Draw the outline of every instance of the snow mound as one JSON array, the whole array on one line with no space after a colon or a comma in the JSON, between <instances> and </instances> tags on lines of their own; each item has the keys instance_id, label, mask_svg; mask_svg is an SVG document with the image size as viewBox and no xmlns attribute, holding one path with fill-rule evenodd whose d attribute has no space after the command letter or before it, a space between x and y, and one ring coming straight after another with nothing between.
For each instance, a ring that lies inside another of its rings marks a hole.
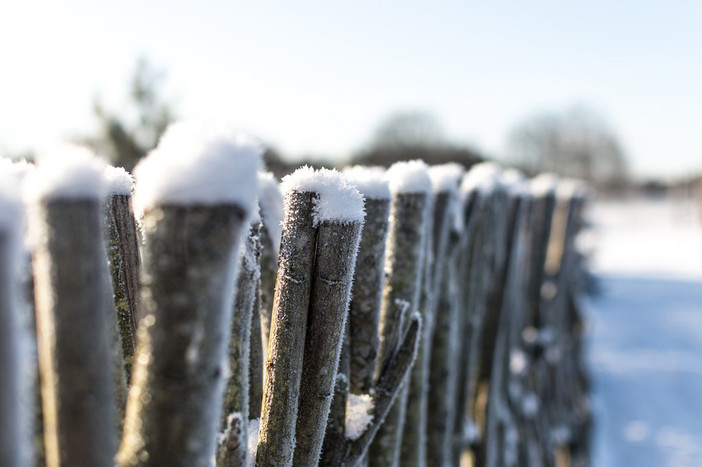
<instances>
[{"instance_id":1,"label":"snow mound","mask_svg":"<svg viewBox=\"0 0 702 467\"><path fill-rule=\"evenodd\" d=\"M391 195L385 169L381 167L373 166L365 166L355 165L357 166L348 167L343 170L343 174L350 184L354 185L365 198L374 199L390 199Z\"/></svg>"},{"instance_id":2,"label":"snow mound","mask_svg":"<svg viewBox=\"0 0 702 467\"><path fill-rule=\"evenodd\" d=\"M543 197L555 194L557 188L560 182L558 176L552 173L543 173L531 179L529 183L531 192L535 197Z\"/></svg>"},{"instance_id":3,"label":"snow mound","mask_svg":"<svg viewBox=\"0 0 702 467\"><path fill-rule=\"evenodd\" d=\"M459 186L459 183L465 171L464 167L457 163L449 163L445 164L435 165L429 168L429 175L435 192L449 192L457 190Z\"/></svg>"},{"instance_id":4,"label":"snow mound","mask_svg":"<svg viewBox=\"0 0 702 467\"><path fill-rule=\"evenodd\" d=\"M259 193L258 191L259 208L263 223L268 231L276 249L276 255L279 248L282 228L281 224L283 217L283 196L281 192L280 186L273 174L269 172L264 172L260 171L258 175Z\"/></svg>"},{"instance_id":5,"label":"snow mound","mask_svg":"<svg viewBox=\"0 0 702 467\"><path fill-rule=\"evenodd\" d=\"M314 224L317 225L323 221L352 222L363 222L365 214L363 197L355 187L346 181L341 173L333 169L323 169L316 170L308 166L304 166L283 178L281 189L286 194L293 191L302 192L312 192L318 195L314 201Z\"/></svg>"},{"instance_id":6,"label":"snow mound","mask_svg":"<svg viewBox=\"0 0 702 467\"><path fill-rule=\"evenodd\" d=\"M257 197L257 173L262 164L262 147L248 135L193 122L178 122L170 126L160 140L157 147L138 163L134 171L136 180L135 203L139 211L165 204L192 205L238 204L250 213Z\"/></svg>"},{"instance_id":7,"label":"snow mound","mask_svg":"<svg viewBox=\"0 0 702 467\"><path fill-rule=\"evenodd\" d=\"M461 182L460 190L465 194L469 193L476 192L484 196L489 194L501 186L501 177L502 169L496 164L492 162L483 162L473 166L464 176Z\"/></svg>"},{"instance_id":8,"label":"snow mound","mask_svg":"<svg viewBox=\"0 0 702 467\"><path fill-rule=\"evenodd\" d=\"M106 182L108 194L115 195L124 195L129 196L132 194L134 187L134 177L122 167L107 166L104 171L104 175Z\"/></svg>"},{"instance_id":9,"label":"snow mound","mask_svg":"<svg viewBox=\"0 0 702 467\"><path fill-rule=\"evenodd\" d=\"M72 145L64 145L50 152L41 155L35 170L30 170L26 177L23 190L25 198L29 203L47 199L86 199L101 198L104 194L105 188L104 169L106 164L89 149L85 147Z\"/></svg>"},{"instance_id":10,"label":"snow mound","mask_svg":"<svg viewBox=\"0 0 702 467\"><path fill-rule=\"evenodd\" d=\"M396 194L423 193L432 193L432 183L429 174L429 168L425 162L421 160L414 160L412 161L398 162L392 165L388 170L386 174L388 180L391 193Z\"/></svg>"},{"instance_id":11,"label":"snow mound","mask_svg":"<svg viewBox=\"0 0 702 467\"><path fill-rule=\"evenodd\" d=\"M345 438L352 440L356 440L362 435L373 420L372 412L374 405L373 401L370 395L366 394L356 395L349 392L347 400L345 426Z\"/></svg>"}]
</instances>

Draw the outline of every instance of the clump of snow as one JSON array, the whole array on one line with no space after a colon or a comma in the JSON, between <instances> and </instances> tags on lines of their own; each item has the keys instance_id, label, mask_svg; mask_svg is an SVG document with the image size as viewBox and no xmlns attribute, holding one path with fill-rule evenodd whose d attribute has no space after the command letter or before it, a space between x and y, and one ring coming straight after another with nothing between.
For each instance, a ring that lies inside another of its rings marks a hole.
<instances>
[{"instance_id":1,"label":"clump of snow","mask_svg":"<svg viewBox=\"0 0 702 467\"><path fill-rule=\"evenodd\" d=\"M357 395L349 392L347 400L345 426L345 437L350 440L356 440L362 435L373 420L372 412L374 405L373 401L370 395L366 394Z\"/></svg>"},{"instance_id":2,"label":"clump of snow","mask_svg":"<svg viewBox=\"0 0 702 467\"><path fill-rule=\"evenodd\" d=\"M535 197L542 197L555 194L557 188L560 182L558 176L552 173L543 173L531 179L529 183L531 192Z\"/></svg>"},{"instance_id":3,"label":"clump of snow","mask_svg":"<svg viewBox=\"0 0 702 467\"><path fill-rule=\"evenodd\" d=\"M388 181L386 177L386 172L384 168L375 166L374 167L355 165L357 166L348 167L343 170L343 174L350 184L354 185L365 198L370 199L390 199L391 195Z\"/></svg>"},{"instance_id":4,"label":"clump of snow","mask_svg":"<svg viewBox=\"0 0 702 467\"><path fill-rule=\"evenodd\" d=\"M336 170L324 168L317 170L305 165L283 178L282 191L286 194L293 191L300 192L312 192L318 194L314 200L314 224L317 225L323 221L352 222L363 222L365 214L363 197L355 187L346 181L342 174Z\"/></svg>"},{"instance_id":5,"label":"clump of snow","mask_svg":"<svg viewBox=\"0 0 702 467\"><path fill-rule=\"evenodd\" d=\"M41 155L35 170L31 170L27 175L23 187L24 196L29 203L45 199L82 199L101 198L104 194L105 189L104 168L106 164L89 149L85 147L72 145L66 145Z\"/></svg>"},{"instance_id":6,"label":"clump of snow","mask_svg":"<svg viewBox=\"0 0 702 467\"><path fill-rule=\"evenodd\" d=\"M423 193L432 193L432 184L427 164L421 160L414 160L412 161L398 162L392 165L388 170L386 174L388 180L391 193L396 194Z\"/></svg>"},{"instance_id":7,"label":"clump of snow","mask_svg":"<svg viewBox=\"0 0 702 467\"><path fill-rule=\"evenodd\" d=\"M583 181L574 179L562 179L556 189L556 196L562 200L568 200L574 198L588 198L592 196L592 193L588 186Z\"/></svg>"},{"instance_id":8,"label":"clump of snow","mask_svg":"<svg viewBox=\"0 0 702 467\"><path fill-rule=\"evenodd\" d=\"M273 241L276 255L279 249L282 229L281 224L283 217L283 197L279 184L271 172L258 172L259 194L258 192L259 207L263 223Z\"/></svg>"},{"instance_id":9,"label":"clump of snow","mask_svg":"<svg viewBox=\"0 0 702 467\"><path fill-rule=\"evenodd\" d=\"M132 194L134 187L134 177L122 167L107 166L104 172L104 176L106 181L107 193L111 195L126 195L128 196Z\"/></svg>"},{"instance_id":10,"label":"clump of snow","mask_svg":"<svg viewBox=\"0 0 702 467\"><path fill-rule=\"evenodd\" d=\"M434 192L451 192L457 190L459 186L459 183L465 171L464 167L457 163L448 163L446 164L434 165L429 168L429 175L433 186Z\"/></svg>"},{"instance_id":11,"label":"clump of snow","mask_svg":"<svg viewBox=\"0 0 702 467\"><path fill-rule=\"evenodd\" d=\"M209 205L229 203L239 205L250 214L257 195L257 173L262 164L262 147L246 134L193 122L179 122L171 125L160 139L157 147L141 160L134 170L136 180L135 205L140 212L152 207L165 204L188 205Z\"/></svg>"},{"instance_id":12,"label":"clump of snow","mask_svg":"<svg viewBox=\"0 0 702 467\"><path fill-rule=\"evenodd\" d=\"M521 172L515 169L510 168L503 171L501 175L501 184L507 192L518 197L527 193L527 187L526 180Z\"/></svg>"},{"instance_id":13,"label":"clump of snow","mask_svg":"<svg viewBox=\"0 0 702 467\"><path fill-rule=\"evenodd\" d=\"M256 458L257 450L258 435L260 423L260 419L253 419L248 421L247 433L248 462L248 467L254 467Z\"/></svg>"},{"instance_id":14,"label":"clump of snow","mask_svg":"<svg viewBox=\"0 0 702 467\"><path fill-rule=\"evenodd\" d=\"M502 170L498 165L493 162L483 162L473 166L462 178L460 189L465 194L473 192L477 192L484 196L489 194L501 185L501 176Z\"/></svg>"}]
</instances>

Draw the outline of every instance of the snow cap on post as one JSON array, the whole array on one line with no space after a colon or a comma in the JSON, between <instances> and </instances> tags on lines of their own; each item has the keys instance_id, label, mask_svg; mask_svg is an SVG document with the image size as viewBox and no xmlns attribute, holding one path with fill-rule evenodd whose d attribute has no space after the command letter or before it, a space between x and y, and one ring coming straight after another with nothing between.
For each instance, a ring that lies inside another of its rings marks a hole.
<instances>
[{"instance_id":1,"label":"snow cap on post","mask_svg":"<svg viewBox=\"0 0 702 467\"><path fill-rule=\"evenodd\" d=\"M515 169L510 168L501 173L501 183L504 188L510 195L517 196L524 196L528 194L528 187L525 179L521 172Z\"/></svg>"},{"instance_id":2,"label":"snow cap on post","mask_svg":"<svg viewBox=\"0 0 702 467\"><path fill-rule=\"evenodd\" d=\"M318 195L314 200L314 222L315 226L324 221L334 221L343 223L350 222L359 222L363 223L365 214L363 197L356 188L347 182L341 173L333 169L323 169L316 170L308 166L304 166L283 178L281 187L284 194L292 191L303 192L313 192Z\"/></svg>"},{"instance_id":3,"label":"snow cap on post","mask_svg":"<svg viewBox=\"0 0 702 467\"><path fill-rule=\"evenodd\" d=\"M391 198L390 191L385 169L378 166L365 166L357 165L343 169L343 175L350 184L355 186L362 195L368 199L373 199L382 200Z\"/></svg>"},{"instance_id":4,"label":"snow cap on post","mask_svg":"<svg viewBox=\"0 0 702 467\"><path fill-rule=\"evenodd\" d=\"M122 195L129 196L133 193L134 187L134 177L122 167L107 166L104 171L104 175L106 182L106 189L108 194L113 195Z\"/></svg>"},{"instance_id":5,"label":"snow cap on post","mask_svg":"<svg viewBox=\"0 0 702 467\"><path fill-rule=\"evenodd\" d=\"M465 171L464 167L457 163L447 163L429 167L429 173L434 191L435 193L444 192L452 192L457 190L459 186L459 183Z\"/></svg>"},{"instance_id":6,"label":"snow cap on post","mask_svg":"<svg viewBox=\"0 0 702 467\"><path fill-rule=\"evenodd\" d=\"M467 194L474 192L478 193L482 196L486 196L501 186L501 176L502 170L498 165L493 162L483 162L473 166L464 176L462 180L460 189L462 193Z\"/></svg>"},{"instance_id":7,"label":"snow cap on post","mask_svg":"<svg viewBox=\"0 0 702 467\"><path fill-rule=\"evenodd\" d=\"M425 162L421 160L414 160L395 163L389 168L386 175L388 179L391 193L395 194L425 193L430 195L433 190L431 180L429 176L429 168Z\"/></svg>"},{"instance_id":8,"label":"snow cap on post","mask_svg":"<svg viewBox=\"0 0 702 467\"><path fill-rule=\"evenodd\" d=\"M194 122L178 122L171 125L160 139L158 146L139 162L134 171L136 180L135 201L139 212L160 205L168 204L179 205L201 205L236 204L251 214L257 195L257 179L256 174L261 167L262 148L254 139L243 133L239 133Z\"/></svg>"},{"instance_id":9,"label":"snow cap on post","mask_svg":"<svg viewBox=\"0 0 702 467\"><path fill-rule=\"evenodd\" d=\"M552 173L542 173L530 180L529 183L530 191L534 197L543 197L554 194L559 184L559 180L558 176Z\"/></svg>"},{"instance_id":10,"label":"snow cap on post","mask_svg":"<svg viewBox=\"0 0 702 467\"><path fill-rule=\"evenodd\" d=\"M24 196L29 203L49 199L89 199L100 198L104 195L105 189L104 167L107 165L88 148L74 145L64 145L40 156L36 169L27 174L26 181L23 185Z\"/></svg>"}]
</instances>

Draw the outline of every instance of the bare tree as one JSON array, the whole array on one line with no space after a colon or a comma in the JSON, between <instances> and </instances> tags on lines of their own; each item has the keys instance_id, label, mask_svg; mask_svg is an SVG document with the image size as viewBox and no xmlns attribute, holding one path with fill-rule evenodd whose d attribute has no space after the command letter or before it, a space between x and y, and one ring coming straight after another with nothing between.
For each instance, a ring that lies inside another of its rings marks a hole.
<instances>
[{"instance_id":1,"label":"bare tree","mask_svg":"<svg viewBox=\"0 0 702 467\"><path fill-rule=\"evenodd\" d=\"M531 175L545 171L554 172L564 176L577 178L605 185L615 185L628 179L628 165L621 144L614 132L597 112L586 107L574 107L563 112L553 112L538 114L528 118L516 126L508 136L509 163L518 166Z\"/></svg>"}]
</instances>

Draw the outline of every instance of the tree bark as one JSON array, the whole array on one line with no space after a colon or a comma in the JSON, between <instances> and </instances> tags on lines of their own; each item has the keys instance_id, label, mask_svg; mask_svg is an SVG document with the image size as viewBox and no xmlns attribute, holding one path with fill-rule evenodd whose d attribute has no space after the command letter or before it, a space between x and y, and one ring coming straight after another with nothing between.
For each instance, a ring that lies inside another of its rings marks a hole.
<instances>
[{"instance_id":1,"label":"tree bark","mask_svg":"<svg viewBox=\"0 0 702 467\"><path fill-rule=\"evenodd\" d=\"M119 465L210 466L216 452L216 436L220 418L224 380L222 364L226 354L237 265L237 254L245 228L246 212L236 204L222 204L211 206L197 205L191 206L165 205L147 210L144 215L145 250L142 279L141 309L135 363L126 416L124 434L118 460Z\"/></svg>"},{"instance_id":2,"label":"tree bark","mask_svg":"<svg viewBox=\"0 0 702 467\"><path fill-rule=\"evenodd\" d=\"M301 467L314 465L318 463L333 394L344 332L344 325L350 297L351 287L362 226L360 222L323 221L318 227L315 264L307 326L299 404L299 411L305 417L298 417L296 427L296 444L293 464Z\"/></svg>"},{"instance_id":3,"label":"tree bark","mask_svg":"<svg viewBox=\"0 0 702 467\"><path fill-rule=\"evenodd\" d=\"M260 276L258 258L260 249L259 224L257 223L250 227L240 253L238 277L236 281L236 292L231 322L231 334L228 346L228 353L229 377L226 383L222 416L222 428L224 432L224 439L218 450L218 465L232 467L246 465L248 460L248 435L247 430L249 406L249 372L251 320L254 309L258 281Z\"/></svg>"},{"instance_id":4,"label":"tree bark","mask_svg":"<svg viewBox=\"0 0 702 467\"><path fill-rule=\"evenodd\" d=\"M72 465L112 466L116 444L116 418L113 374L111 372L109 316L109 282L103 240L101 202L97 199L51 199L40 202L34 222L35 235L39 240L35 253L34 267L39 360L42 384L42 395L45 429L46 461L49 466Z\"/></svg>"},{"instance_id":5,"label":"tree bark","mask_svg":"<svg viewBox=\"0 0 702 467\"><path fill-rule=\"evenodd\" d=\"M263 466L272 465L283 466L292 464L295 441L295 427L298 411L298 402L303 363L306 330L315 254L316 230L313 226L313 193L292 191L287 194L285 200L285 210L274 304L266 365L265 383L257 450L257 465Z\"/></svg>"},{"instance_id":6,"label":"tree bark","mask_svg":"<svg viewBox=\"0 0 702 467\"><path fill-rule=\"evenodd\" d=\"M376 370L376 375L382 374L397 348L398 329L403 329L402 319L398 319L397 307L402 303L409 303L408 311L410 316L417 310L425 263L425 241L430 199L426 193L403 194L394 197L391 203L390 226L386 257L387 280L383 292L383 298L380 321L380 345ZM401 393L385 419L369 450L369 465L398 465L407 395L406 389L402 389Z\"/></svg>"}]
</instances>

